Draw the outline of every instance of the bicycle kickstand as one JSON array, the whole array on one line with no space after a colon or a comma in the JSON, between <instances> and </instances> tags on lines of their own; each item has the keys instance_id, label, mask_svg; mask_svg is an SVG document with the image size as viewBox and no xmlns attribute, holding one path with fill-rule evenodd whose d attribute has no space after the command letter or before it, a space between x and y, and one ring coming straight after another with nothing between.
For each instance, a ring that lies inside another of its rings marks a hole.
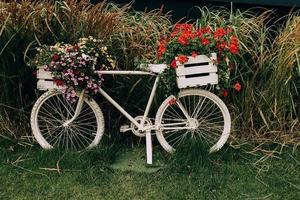
<instances>
[{"instance_id":1,"label":"bicycle kickstand","mask_svg":"<svg viewBox=\"0 0 300 200\"><path fill-rule=\"evenodd\" d=\"M152 161L152 144L151 131L149 130L147 131L146 132L146 150L147 160L147 164L151 165L153 164Z\"/></svg>"}]
</instances>

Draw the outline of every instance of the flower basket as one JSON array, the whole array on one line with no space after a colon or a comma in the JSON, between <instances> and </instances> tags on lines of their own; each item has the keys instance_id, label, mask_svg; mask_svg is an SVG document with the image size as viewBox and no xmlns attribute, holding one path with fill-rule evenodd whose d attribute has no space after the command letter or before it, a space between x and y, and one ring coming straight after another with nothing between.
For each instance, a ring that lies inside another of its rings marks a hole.
<instances>
[{"instance_id":1,"label":"flower basket","mask_svg":"<svg viewBox=\"0 0 300 200\"><path fill-rule=\"evenodd\" d=\"M98 92L103 80L102 75L95 68L96 65L99 69L110 69L115 67L115 61L113 56L109 54L108 49L104 44L102 40L95 39L90 36L87 38L80 38L78 42L79 43L71 44L58 43L53 46L44 45L36 49L38 52L36 56L31 62L31 66L37 66L37 78L39 79L37 83L37 88L41 90L60 89L63 93L67 100L75 101L76 93L84 90L86 94L93 95Z\"/></svg>"},{"instance_id":2,"label":"flower basket","mask_svg":"<svg viewBox=\"0 0 300 200\"><path fill-rule=\"evenodd\" d=\"M37 85L37 89L45 91L44 90L58 89L59 87L54 83L53 78L53 77L50 71L45 71L44 67L43 66L39 66L37 70L37 78L38 80Z\"/></svg>"},{"instance_id":3,"label":"flower basket","mask_svg":"<svg viewBox=\"0 0 300 200\"><path fill-rule=\"evenodd\" d=\"M181 64L178 60L177 63L176 73L177 77L177 85L179 89L184 88L191 87L204 86L210 84L218 84L218 75L217 73L218 69L215 63L216 63L217 57L216 53L211 53L209 58L207 55L188 56L188 62Z\"/></svg>"},{"instance_id":4,"label":"flower basket","mask_svg":"<svg viewBox=\"0 0 300 200\"><path fill-rule=\"evenodd\" d=\"M236 30L232 27L227 26L221 27L204 27L186 23L180 23L175 25L175 26L169 35L162 37L158 44L157 57L159 62L165 63L170 66L164 72L161 77L161 82L160 86L168 95L178 93L179 89L190 87L204 86L209 84L213 85L217 84L216 90L217 89L225 90L231 87L231 71L236 67L237 56L239 53L239 41L236 35Z\"/></svg>"}]
</instances>

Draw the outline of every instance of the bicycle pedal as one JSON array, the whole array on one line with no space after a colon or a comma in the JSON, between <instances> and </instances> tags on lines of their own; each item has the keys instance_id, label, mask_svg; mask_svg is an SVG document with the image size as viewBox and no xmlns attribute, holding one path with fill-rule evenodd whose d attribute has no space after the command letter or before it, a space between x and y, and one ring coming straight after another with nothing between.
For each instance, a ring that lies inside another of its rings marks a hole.
<instances>
[{"instance_id":1,"label":"bicycle pedal","mask_svg":"<svg viewBox=\"0 0 300 200\"><path fill-rule=\"evenodd\" d=\"M128 126L130 125L122 125L120 128L120 132L123 133L131 130L132 129Z\"/></svg>"}]
</instances>

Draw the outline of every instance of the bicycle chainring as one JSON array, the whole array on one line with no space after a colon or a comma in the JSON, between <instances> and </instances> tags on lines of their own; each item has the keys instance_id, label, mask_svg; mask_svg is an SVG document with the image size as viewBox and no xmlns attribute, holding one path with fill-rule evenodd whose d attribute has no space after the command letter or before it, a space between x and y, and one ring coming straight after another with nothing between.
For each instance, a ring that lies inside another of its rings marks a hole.
<instances>
[{"instance_id":1,"label":"bicycle chainring","mask_svg":"<svg viewBox=\"0 0 300 200\"><path fill-rule=\"evenodd\" d=\"M132 123L130 124L130 128L133 134L139 137L145 137L146 133L145 131L143 132L138 131L138 127ZM151 126L152 124L152 123L151 119L147 118L146 118L144 126L147 127L147 126ZM137 116L134 118L139 124L142 121L143 117L144 116Z\"/></svg>"}]
</instances>

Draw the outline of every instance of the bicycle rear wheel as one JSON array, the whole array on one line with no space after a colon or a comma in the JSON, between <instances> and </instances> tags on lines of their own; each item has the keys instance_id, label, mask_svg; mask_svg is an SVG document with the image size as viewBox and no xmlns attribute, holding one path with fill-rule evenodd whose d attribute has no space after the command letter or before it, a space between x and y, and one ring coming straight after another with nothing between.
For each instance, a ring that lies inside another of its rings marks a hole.
<instances>
[{"instance_id":1,"label":"bicycle rear wheel","mask_svg":"<svg viewBox=\"0 0 300 200\"><path fill-rule=\"evenodd\" d=\"M74 115L76 109L77 101L73 103L66 100L61 92L57 91L48 91L39 98L32 109L31 118L31 125L33 134L38 143L45 149L59 148L77 150L94 147L99 143L104 131L104 120L102 112L97 103L92 99L84 98L84 100L81 111L77 118L73 122L66 126L63 125L66 121L71 119Z\"/></svg>"},{"instance_id":2,"label":"bicycle rear wheel","mask_svg":"<svg viewBox=\"0 0 300 200\"><path fill-rule=\"evenodd\" d=\"M187 89L179 92L178 98L175 100L173 96L168 97L161 105L156 115L155 125L159 128L156 132L157 138L163 148L169 152L173 152L176 148L187 140L199 140L208 147L210 152L217 151L223 147L229 137L231 125L231 120L229 112L226 106L221 99L212 93L211 92L199 89ZM184 108L191 119L189 121L180 107L180 106Z\"/></svg>"}]
</instances>

